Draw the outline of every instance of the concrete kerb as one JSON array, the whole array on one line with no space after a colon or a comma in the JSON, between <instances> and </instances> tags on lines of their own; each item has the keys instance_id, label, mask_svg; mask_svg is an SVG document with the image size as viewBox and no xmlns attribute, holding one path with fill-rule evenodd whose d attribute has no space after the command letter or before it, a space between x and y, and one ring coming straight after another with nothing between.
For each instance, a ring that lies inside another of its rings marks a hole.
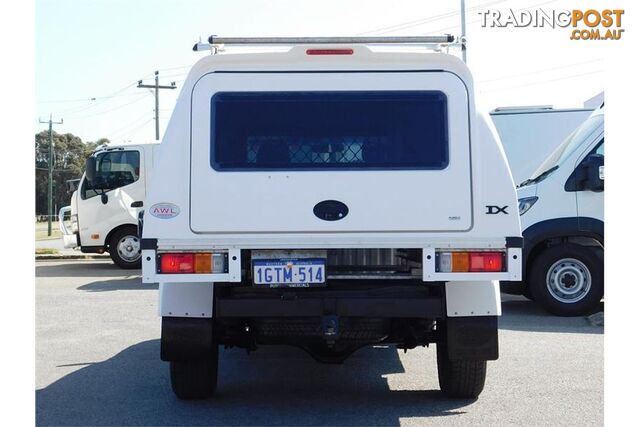
<instances>
[{"instance_id":1,"label":"concrete kerb","mask_svg":"<svg viewBox=\"0 0 640 427\"><path fill-rule=\"evenodd\" d=\"M39 255L35 255L35 260L90 260L94 259L101 260L106 260L110 259L109 254L97 255L99 254L93 255L89 254L75 255L70 255L48 254L43 254Z\"/></svg>"}]
</instances>

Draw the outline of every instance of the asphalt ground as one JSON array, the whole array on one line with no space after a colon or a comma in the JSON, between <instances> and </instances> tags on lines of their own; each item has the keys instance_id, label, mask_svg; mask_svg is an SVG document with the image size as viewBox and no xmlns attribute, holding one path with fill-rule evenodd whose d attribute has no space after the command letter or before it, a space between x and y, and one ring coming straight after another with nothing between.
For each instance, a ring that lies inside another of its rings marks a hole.
<instances>
[{"instance_id":1,"label":"asphalt ground","mask_svg":"<svg viewBox=\"0 0 640 427\"><path fill-rule=\"evenodd\" d=\"M489 363L485 389L478 400L447 399L439 391L434 347L414 349L404 353L392 347L379 347L360 350L342 365L321 365L297 348L282 346L261 348L250 355L241 349L221 350L217 397L202 401L180 401L172 393L169 381L168 364L159 360L160 320L157 316L157 285L142 284L138 271L122 271L109 261L89 260L37 261L36 267L36 421L38 425L413 425L603 425L603 326L595 326L586 318L561 318L548 315L531 302L521 297L503 296L503 315L500 319L500 360Z\"/></svg>"}]
</instances>

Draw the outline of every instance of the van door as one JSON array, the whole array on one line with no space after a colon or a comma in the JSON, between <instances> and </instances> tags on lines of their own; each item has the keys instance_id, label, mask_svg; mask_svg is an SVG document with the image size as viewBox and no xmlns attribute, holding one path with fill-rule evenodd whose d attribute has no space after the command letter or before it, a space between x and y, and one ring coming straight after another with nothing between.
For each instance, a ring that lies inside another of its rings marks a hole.
<instances>
[{"instance_id":1,"label":"van door","mask_svg":"<svg viewBox=\"0 0 640 427\"><path fill-rule=\"evenodd\" d=\"M472 224L468 93L462 79L449 72L277 72L251 73L217 72L203 76L192 91L191 174L190 222L192 230L199 233L236 233L411 232L468 230Z\"/></svg>"},{"instance_id":2,"label":"van door","mask_svg":"<svg viewBox=\"0 0 640 427\"><path fill-rule=\"evenodd\" d=\"M588 218L597 220L604 221L604 191L592 191L588 189L576 192L577 202L577 210L580 220L580 228L583 230L587 230L591 227L593 227L589 221L583 220ZM589 153L593 152L604 156L604 138L598 144L595 150L591 150Z\"/></svg>"},{"instance_id":3,"label":"van door","mask_svg":"<svg viewBox=\"0 0 640 427\"><path fill-rule=\"evenodd\" d=\"M80 186L78 204L78 223L81 245L85 247L106 245L107 234L117 226L124 224L137 224L137 212L141 209L130 206L135 201L143 201L145 193L144 182L144 173L140 166L144 161L142 151L137 149L117 149L96 154L97 170L99 174L109 175L110 189L103 191L107 197L107 203L103 204L101 195L103 190L94 190L84 175Z\"/></svg>"}]
</instances>

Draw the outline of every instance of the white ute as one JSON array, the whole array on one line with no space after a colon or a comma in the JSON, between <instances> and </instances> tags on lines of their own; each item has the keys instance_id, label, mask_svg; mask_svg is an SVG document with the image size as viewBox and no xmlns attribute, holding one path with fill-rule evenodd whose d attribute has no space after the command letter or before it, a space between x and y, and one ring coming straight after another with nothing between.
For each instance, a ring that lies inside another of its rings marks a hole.
<instances>
[{"instance_id":1,"label":"white ute","mask_svg":"<svg viewBox=\"0 0 640 427\"><path fill-rule=\"evenodd\" d=\"M436 343L440 386L449 397L477 397L484 387L487 360L498 359L497 319L501 314L499 280L520 280L522 242L515 189L503 150L489 119L476 113L473 81L468 67L455 56L439 52L454 40L451 36L398 38L325 38L227 39L211 37L205 47L213 52L193 66L184 84L157 155L144 212L142 242L143 282L160 284L159 314L162 318L161 359L170 362L172 388L179 398L203 398L215 394L219 346L252 349L272 343L300 346L319 362L340 363L360 347L388 343L404 350ZM267 45L262 52L242 50L237 44Z\"/></svg>"},{"instance_id":2,"label":"white ute","mask_svg":"<svg viewBox=\"0 0 640 427\"><path fill-rule=\"evenodd\" d=\"M138 233L138 214L142 210L153 162L153 150L159 144L128 144L103 146L98 149L87 159L86 170L71 198L71 204L61 209L59 213L59 224L65 248L79 248L84 253L99 253L108 252L115 264L122 268L129 269L140 268L141 248ZM66 224L64 217L70 213L70 225Z\"/></svg>"}]
</instances>

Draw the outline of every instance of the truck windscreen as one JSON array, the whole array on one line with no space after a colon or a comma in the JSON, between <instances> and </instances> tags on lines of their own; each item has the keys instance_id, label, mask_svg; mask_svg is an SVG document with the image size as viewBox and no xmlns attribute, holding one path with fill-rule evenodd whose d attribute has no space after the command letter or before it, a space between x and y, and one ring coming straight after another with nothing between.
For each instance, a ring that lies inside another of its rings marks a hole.
<instances>
[{"instance_id":1,"label":"truck windscreen","mask_svg":"<svg viewBox=\"0 0 640 427\"><path fill-rule=\"evenodd\" d=\"M218 92L211 99L211 165L217 171L294 170L407 169L444 169L449 162L447 100L441 91L357 91L339 92L323 91L319 92Z\"/></svg>"}]
</instances>

